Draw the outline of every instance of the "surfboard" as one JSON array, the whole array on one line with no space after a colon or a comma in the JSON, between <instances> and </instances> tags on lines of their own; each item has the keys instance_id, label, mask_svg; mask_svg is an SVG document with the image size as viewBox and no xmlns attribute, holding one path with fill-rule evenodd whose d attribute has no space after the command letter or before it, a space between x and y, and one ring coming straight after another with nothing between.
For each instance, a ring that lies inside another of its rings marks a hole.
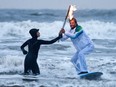
<instances>
[{"instance_id":1,"label":"surfboard","mask_svg":"<svg viewBox=\"0 0 116 87\"><path fill-rule=\"evenodd\" d=\"M102 77L100 76L104 74L101 72L88 72L90 73L81 74L80 77L82 79L95 80L100 79Z\"/></svg>"}]
</instances>

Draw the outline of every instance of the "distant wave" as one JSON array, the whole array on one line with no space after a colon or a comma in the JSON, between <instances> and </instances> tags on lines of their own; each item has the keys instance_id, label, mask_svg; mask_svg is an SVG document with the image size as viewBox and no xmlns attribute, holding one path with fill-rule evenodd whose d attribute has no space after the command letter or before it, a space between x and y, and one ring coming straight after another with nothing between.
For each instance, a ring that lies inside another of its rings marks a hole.
<instances>
[{"instance_id":1,"label":"distant wave","mask_svg":"<svg viewBox=\"0 0 116 87\"><path fill-rule=\"evenodd\" d=\"M76 18L78 18L79 21L85 21L93 19L93 20L97 20L107 22L116 22L115 18L116 20L116 10L78 10L80 11L76 11L75 14L74 14Z\"/></svg>"},{"instance_id":2,"label":"distant wave","mask_svg":"<svg viewBox=\"0 0 116 87\"><path fill-rule=\"evenodd\" d=\"M8 9L10 10L0 10L0 22L5 22L16 21L14 22L21 21L28 21L26 20L36 21L41 22L39 21L46 22L61 21L63 21L65 17L67 11L65 10L49 10L51 9L47 10L49 9L39 10L14 10ZM78 21L82 21L81 22L90 20L94 19L92 20L97 20L107 22L115 22L116 24L116 10L77 10L74 14L75 17L78 18Z\"/></svg>"},{"instance_id":3,"label":"distant wave","mask_svg":"<svg viewBox=\"0 0 116 87\"><path fill-rule=\"evenodd\" d=\"M32 13L29 15L38 16L53 16L51 17L55 16L53 17L59 16L52 13L45 13L39 12L37 13Z\"/></svg>"}]
</instances>

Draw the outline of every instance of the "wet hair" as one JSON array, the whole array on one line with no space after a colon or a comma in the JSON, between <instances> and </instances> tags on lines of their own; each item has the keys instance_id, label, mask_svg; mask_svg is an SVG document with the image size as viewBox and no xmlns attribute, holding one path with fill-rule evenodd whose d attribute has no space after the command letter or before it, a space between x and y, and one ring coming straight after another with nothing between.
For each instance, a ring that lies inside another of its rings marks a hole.
<instances>
[{"instance_id":1,"label":"wet hair","mask_svg":"<svg viewBox=\"0 0 116 87\"><path fill-rule=\"evenodd\" d=\"M40 29L33 28L29 31L30 34L33 38L37 38L37 34L36 34L39 30Z\"/></svg>"},{"instance_id":2,"label":"wet hair","mask_svg":"<svg viewBox=\"0 0 116 87\"><path fill-rule=\"evenodd\" d=\"M69 20L69 22L73 20L75 21L76 25L78 25L77 20L75 18L71 18L73 19Z\"/></svg>"}]
</instances>

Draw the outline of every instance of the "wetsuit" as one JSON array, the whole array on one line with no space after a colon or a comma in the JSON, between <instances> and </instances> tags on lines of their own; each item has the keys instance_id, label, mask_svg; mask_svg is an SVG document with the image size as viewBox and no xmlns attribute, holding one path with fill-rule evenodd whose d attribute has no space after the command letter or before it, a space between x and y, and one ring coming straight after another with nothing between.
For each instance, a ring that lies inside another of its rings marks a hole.
<instances>
[{"instance_id":1,"label":"wetsuit","mask_svg":"<svg viewBox=\"0 0 116 87\"><path fill-rule=\"evenodd\" d=\"M92 40L90 40L90 39L84 31L81 26L78 25L74 28L76 29L71 29L71 30L65 33L64 34L62 39L61 37L61 41L63 41L69 38L70 38L73 44L77 51L73 57L72 57L71 61L74 65L78 74L84 72L88 72L88 71L85 59L85 54L87 54L91 52L94 48L94 46Z\"/></svg>"},{"instance_id":2,"label":"wetsuit","mask_svg":"<svg viewBox=\"0 0 116 87\"><path fill-rule=\"evenodd\" d=\"M37 62L38 52L40 48L40 46L46 44L44 45L49 44L51 44L55 42L61 38L61 36L58 37L50 41L40 40L39 40L36 38L32 38L28 40L21 46L21 50L23 51L23 54L27 54L24 62L24 73L27 74L31 71L30 70L34 73L32 74L40 74L39 66L38 66ZM24 49L25 45L26 47L28 44L28 52Z\"/></svg>"}]
</instances>

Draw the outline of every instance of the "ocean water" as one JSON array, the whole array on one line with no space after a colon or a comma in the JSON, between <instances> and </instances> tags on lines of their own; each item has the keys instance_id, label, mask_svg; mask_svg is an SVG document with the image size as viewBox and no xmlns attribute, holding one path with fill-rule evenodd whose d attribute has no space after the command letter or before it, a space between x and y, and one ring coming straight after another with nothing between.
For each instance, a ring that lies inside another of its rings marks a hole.
<instances>
[{"instance_id":1,"label":"ocean water","mask_svg":"<svg viewBox=\"0 0 116 87\"><path fill-rule=\"evenodd\" d=\"M95 46L95 50L89 55L86 56L87 66L88 64L88 69L91 71L102 71L103 73L102 78L98 80L83 80L79 78L70 60L76 51L72 44L70 40L68 40L64 42L57 42L51 45L47 45L41 46L41 48L39 52L38 60L37 60L40 68L41 74L42 75L40 75L34 79L27 79L32 77L25 77L19 74L23 73L24 66L23 68L23 66L25 57L22 53L20 49L20 45L28 39L31 38L28 32L32 28L39 28L40 30L40 34L41 34L40 38L46 40L50 40L56 37L63 24L66 13L66 10L52 10L48 9L38 10L27 10L1 9L0 12L0 87L116 87L116 19L116 10L79 10L73 15L77 18L78 24L82 25L83 28L89 36L93 41ZM70 28L68 20L64 29L69 30Z\"/></svg>"}]
</instances>

